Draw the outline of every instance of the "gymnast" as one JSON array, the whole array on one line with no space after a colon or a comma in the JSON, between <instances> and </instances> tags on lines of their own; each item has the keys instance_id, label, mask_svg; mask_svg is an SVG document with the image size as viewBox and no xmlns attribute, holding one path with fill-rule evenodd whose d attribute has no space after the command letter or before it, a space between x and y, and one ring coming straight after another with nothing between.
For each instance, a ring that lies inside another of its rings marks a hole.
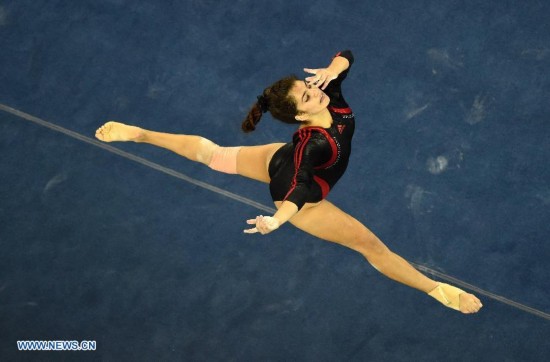
<instances>
[{"instance_id":1,"label":"gymnast","mask_svg":"<svg viewBox=\"0 0 550 362\"><path fill-rule=\"evenodd\" d=\"M303 81L294 76L285 77L264 90L252 107L242 125L243 132L253 131L264 113L269 111L272 117L285 123L297 125L298 129L290 143L276 143L256 146L222 147L201 136L160 133L112 121L106 123L96 131L96 137L103 142L128 141L150 144L170 150L188 159L202 163L217 171L232 174L236 174L269 184L269 189L277 210L273 216L259 216L246 222L251 226L243 232L266 234L272 232L287 222L316 237L343 245L362 254L374 268L391 279L426 293L448 307L466 314L478 312L483 305L477 297L451 285L435 281L422 274L405 260L393 252L374 234L364 225L326 200L326 196L346 170L351 150L351 143L355 125L355 116L341 93L341 82L346 78L354 59L351 51L341 51L333 57L328 67L315 69L304 68L309 75Z\"/></svg>"}]
</instances>

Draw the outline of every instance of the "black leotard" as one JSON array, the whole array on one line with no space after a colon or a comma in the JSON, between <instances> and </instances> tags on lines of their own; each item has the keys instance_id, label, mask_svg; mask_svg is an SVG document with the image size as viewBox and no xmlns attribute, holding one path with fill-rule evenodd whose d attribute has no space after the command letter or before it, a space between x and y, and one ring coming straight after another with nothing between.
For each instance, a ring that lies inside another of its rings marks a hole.
<instances>
[{"instance_id":1,"label":"black leotard","mask_svg":"<svg viewBox=\"0 0 550 362\"><path fill-rule=\"evenodd\" d=\"M274 155L269 164L270 186L270 192L274 201L291 201L301 209L306 202L311 203L318 202L325 198L346 170L351 150L351 143L355 126L354 115L342 95L341 84L346 77L354 59L351 51L342 51L335 56L345 57L349 62L350 66L328 85L324 92L331 98L328 108L333 120L332 124L329 128L313 127L305 127L300 129L294 134L292 143L288 143L280 148Z\"/></svg>"}]
</instances>

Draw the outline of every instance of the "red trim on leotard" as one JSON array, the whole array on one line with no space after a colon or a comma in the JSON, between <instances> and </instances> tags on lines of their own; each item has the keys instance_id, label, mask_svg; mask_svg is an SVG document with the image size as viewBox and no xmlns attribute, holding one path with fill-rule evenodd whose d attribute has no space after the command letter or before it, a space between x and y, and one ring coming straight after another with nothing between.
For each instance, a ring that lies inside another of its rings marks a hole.
<instances>
[{"instance_id":1,"label":"red trim on leotard","mask_svg":"<svg viewBox=\"0 0 550 362\"><path fill-rule=\"evenodd\" d=\"M315 169L322 169L330 167L337 160L338 154L338 148L334 139L325 128L319 127L311 126L302 128L295 132L301 137L303 133L308 132L308 141L311 136L311 130L315 130L323 134L329 143L331 147L332 154L330 159L325 163L319 166L315 167Z\"/></svg>"},{"instance_id":2,"label":"red trim on leotard","mask_svg":"<svg viewBox=\"0 0 550 362\"><path fill-rule=\"evenodd\" d=\"M344 108L339 108L331 106L329 106L328 109L336 113L343 114L351 114L352 112L351 108L348 107Z\"/></svg>"},{"instance_id":3,"label":"red trim on leotard","mask_svg":"<svg viewBox=\"0 0 550 362\"><path fill-rule=\"evenodd\" d=\"M328 194L330 190L330 187L328 183L323 179L317 176L314 176L314 181L320 186L322 193L322 198L325 199Z\"/></svg>"},{"instance_id":4,"label":"red trim on leotard","mask_svg":"<svg viewBox=\"0 0 550 362\"><path fill-rule=\"evenodd\" d=\"M317 127L311 127L322 133L330 144L332 152L331 157L327 162L319 166L315 167L315 169L323 169L328 167L332 165L336 162L338 154L338 149L333 137L323 128Z\"/></svg>"},{"instance_id":5,"label":"red trim on leotard","mask_svg":"<svg viewBox=\"0 0 550 362\"><path fill-rule=\"evenodd\" d=\"M289 190L282 201L285 201L295 189L297 185L297 177L302 160L305 147L307 143L311 137L311 131L309 130L304 131L300 130L299 133L300 141L297 146L294 156L295 173Z\"/></svg>"},{"instance_id":6,"label":"red trim on leotard","mask_svg":"<svg viewBox=\"0 0 550 362\"><path fill-rule=\"evenodd\" d=\"M338 157L338 147L333 137L328 133L326 129L319 127L306 127L297 131L300 140L295 148L294 159L295 170L290 189L282 200L285 201L297 187L297 177L303 158L303 154L308 142L311 138L313 131L320 132L328 141L332 151L331 158L322 165L315 167L315 169L323 169L329 167L335 163ZM330 191L330 186L325 180L317 176L313 176L313 180L318 184L321 190L323 200L327 196Z\"/></svg>"}]
</instances>

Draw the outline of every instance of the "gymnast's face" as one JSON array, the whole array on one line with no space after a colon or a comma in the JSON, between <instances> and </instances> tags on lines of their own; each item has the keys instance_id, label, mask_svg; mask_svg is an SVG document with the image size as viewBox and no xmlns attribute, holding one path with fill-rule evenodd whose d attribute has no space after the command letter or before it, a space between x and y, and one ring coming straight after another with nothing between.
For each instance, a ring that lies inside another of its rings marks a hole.
<instances>
[{"instance_id":1,"label":"gymnast's face","mask_svg":"<svg viewBox=\"0 0 550 362\"><path fill-rule=\"evenodd\" d=\"M296 117L297 120L307 120L308 116L315 115L326 109L330 101L329 97L319 88L310 84L308 84L304 81L296 81L293 88L291 89L290 93L296 101L297 109L299 113Z\"/></svg>"}]
</instances>

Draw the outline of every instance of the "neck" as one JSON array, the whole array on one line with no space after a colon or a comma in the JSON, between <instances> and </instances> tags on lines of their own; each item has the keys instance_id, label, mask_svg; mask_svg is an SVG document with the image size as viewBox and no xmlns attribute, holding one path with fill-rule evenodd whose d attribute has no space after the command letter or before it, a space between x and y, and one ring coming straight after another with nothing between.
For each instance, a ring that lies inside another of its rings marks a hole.
<instances>
[{"instance_id":1,"label":"neck","mask_svg":"<svg viewBox=\"0 0 550 362\"><path fill-rule=\"evenodd\" d=\"M299 128L310 127L316 127L329 128L332 124L333 120L331 115L327 108L324 109L324 110L318 113L311 115L308 117L308 121L304 122Z\"/></svg>"}]
</instances>

